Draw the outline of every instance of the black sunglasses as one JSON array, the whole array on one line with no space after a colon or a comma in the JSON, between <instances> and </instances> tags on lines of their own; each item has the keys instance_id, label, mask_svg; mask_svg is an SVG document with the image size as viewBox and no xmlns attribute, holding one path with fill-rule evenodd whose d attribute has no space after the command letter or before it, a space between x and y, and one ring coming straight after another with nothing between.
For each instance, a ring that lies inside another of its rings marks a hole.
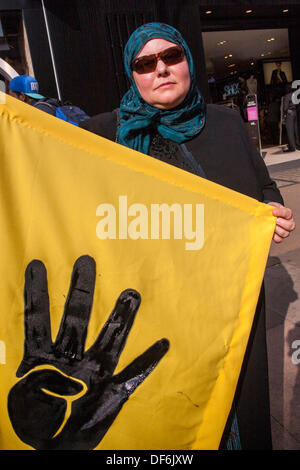
<instances>
[{"instance_id":1,"label":"black sunglasses","mask_svg":"<svg viewBox=\"0 0 300 470\"><path fill-rule=\"evenodd\" d=\"M140 74L149 73L155 71L157 64L158 59L161 59L165 64L169 66L174 65L181 62L184 57L184 53L183 49L178 46L173 46L155 54L146 55L139 58L135 59L131 65L132 70Z\"/></svg>"}]
</instances>

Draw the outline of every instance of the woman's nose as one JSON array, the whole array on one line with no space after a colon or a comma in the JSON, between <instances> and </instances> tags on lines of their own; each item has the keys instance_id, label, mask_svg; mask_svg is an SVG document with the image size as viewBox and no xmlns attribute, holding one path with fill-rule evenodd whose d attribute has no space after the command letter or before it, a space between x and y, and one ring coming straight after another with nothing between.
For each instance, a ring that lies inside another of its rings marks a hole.
<instances>
[{"instance_id":1,"label":"woman's nose","mask_svg":"<svg viewBox=\"0 0 300 470\"><path fill-rule=\"evenodd\" d=\"M156 71L158 75L165 75L169 73L168 71L168 67L164 62L164 61L159 58L158 58L157 62Z\"/></svg>"}]
</instances>

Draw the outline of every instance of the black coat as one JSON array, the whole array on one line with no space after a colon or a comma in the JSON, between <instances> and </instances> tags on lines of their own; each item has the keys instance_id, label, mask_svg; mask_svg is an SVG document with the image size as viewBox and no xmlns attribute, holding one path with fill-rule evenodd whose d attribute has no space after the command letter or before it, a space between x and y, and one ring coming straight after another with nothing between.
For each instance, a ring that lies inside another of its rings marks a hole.
<instances>
[{"instance_id":1,"label":"black coat","mask_svg":"<svg viewBox=\"0 0 300 470\"><path fill-rule=\"evenodd\" d=\"M263 202L274 201L284 203L275 182L271 180L266 166L262 158L250 140L239 112L219 105L207 105L206 125L200 134L190 141L185 143L187 150L191 153L203 170L207 179L239 192ZM232 410L223 437L220 448L226 448L226 443L231 427L231 422L235 410L237 417L241 444L243 449L268 449L272 447L271 438L267 357L264 300L264 293L262 288L257 307L244 361L239 380ZM100 114L82 123L81 127L111 140L115 140L118 120L116 112ZM181 157L161 154L160 159L180 167L185 170L192 171Z\"/></svg>"}]
</instances>

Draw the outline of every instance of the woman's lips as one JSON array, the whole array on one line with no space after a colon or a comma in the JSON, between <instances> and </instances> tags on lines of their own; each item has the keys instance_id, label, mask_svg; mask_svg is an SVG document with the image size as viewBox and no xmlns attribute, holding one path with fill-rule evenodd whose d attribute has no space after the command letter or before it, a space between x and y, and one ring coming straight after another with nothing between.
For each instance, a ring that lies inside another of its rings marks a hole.
<instances>
[{"instance_id":1,"label":"woman's lips","mask_svg":"<svg viewBox=\"0 0 300 470\"><path fill-rule=\"evenodd\" d=\"M175 84L174 82L165 82L167 83L163 83L156 88L157 89L163 88L171 86Z\"/></svg>"}]
</instances>

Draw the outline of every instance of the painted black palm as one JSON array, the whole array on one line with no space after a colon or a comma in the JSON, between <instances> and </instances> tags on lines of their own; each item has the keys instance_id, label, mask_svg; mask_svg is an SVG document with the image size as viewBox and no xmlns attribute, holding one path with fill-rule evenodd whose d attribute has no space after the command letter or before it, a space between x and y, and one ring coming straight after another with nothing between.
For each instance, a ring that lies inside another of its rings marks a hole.
<instances>
[{"instance_id":1,"label":"painted black palm","mask_svg":"<svg viewBox=\"0 0 300 470\"><path fill-rule=\"evenodd\" d=\"M92 347L85 352L85 343L93 299L96 269L94 260L88 256L83 256L75 262L68 296L56 341L52 344L46 269L41 261L35 260L28 265L25 275L25 337L24 356L16 375L23 378L11 389L8 398L8 409L13 428L22 441L37 449L72 449L85 450L95 448L108 430L124 404L135 390L153 370L169 348L168 340L162 339L154 344L119 373L113 375L141 301L139 293L130 289L123 291L117 300L115 307ZM46 366L37 368L33 370L36 366ZM71 406L66 405L71 400Z\"/></svg>"}]
</instances>

